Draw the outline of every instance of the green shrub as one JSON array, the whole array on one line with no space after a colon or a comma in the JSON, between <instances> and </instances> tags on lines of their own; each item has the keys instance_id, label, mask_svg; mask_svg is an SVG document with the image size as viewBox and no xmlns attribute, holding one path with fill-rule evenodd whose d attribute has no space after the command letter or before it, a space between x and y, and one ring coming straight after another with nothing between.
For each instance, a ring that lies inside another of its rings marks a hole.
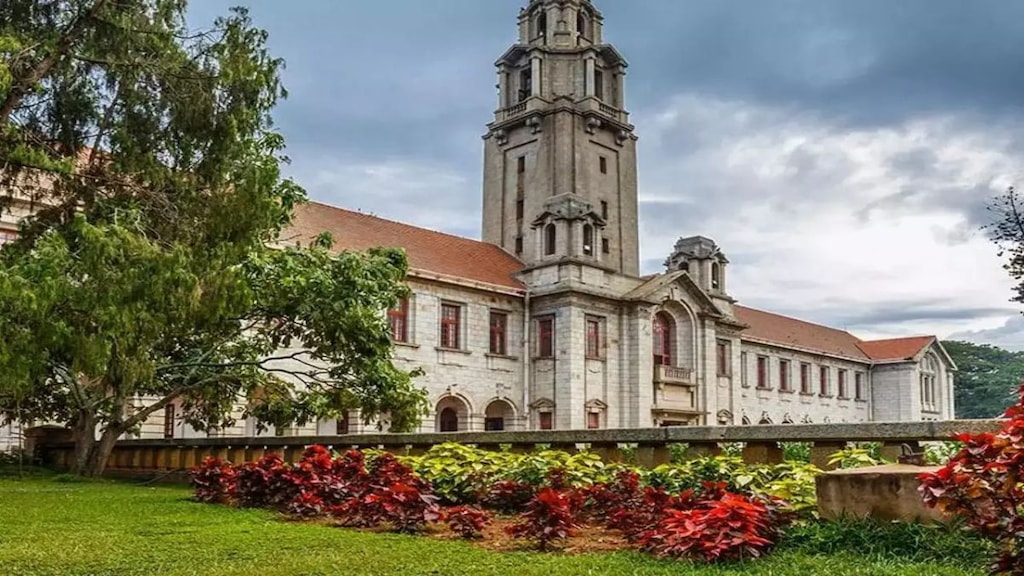
<instances>
[{"instance_id":1,"label":"green shrub","mask_svg":"<svg viewBox=\"0 0 1024 576\"><path fill-rule=\"evenodd\" d=\"M785 461L800 462L809 462L812 442L786 442L780 444L783 451Z\"/></svg>"}]
</instances>

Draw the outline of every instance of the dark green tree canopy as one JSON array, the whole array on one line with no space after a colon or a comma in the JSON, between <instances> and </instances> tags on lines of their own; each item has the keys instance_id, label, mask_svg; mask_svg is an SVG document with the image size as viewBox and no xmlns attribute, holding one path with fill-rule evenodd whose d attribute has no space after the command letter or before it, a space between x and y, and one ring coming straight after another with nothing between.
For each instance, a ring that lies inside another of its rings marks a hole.
<instances>
[{"instance_id":1,"label":"dark green tree canopy","mask_svg":"<svg viewBox=\"0 0 1024 576\"><path fill-rule=\"evenodd\" d=\"M1024 380L1024 353L1010 351L989 345L983 345L960 341L945 341L941 343L957 366L958 370L954 376L956 417L963 419L997 418L1016 401L1018 388Z\"/></svg>"},{"instance_id":2,"label":"dark green tree canopy","mask_svg":"<svg viewBox=\"0 0 1024 576\"><path fill-rule=\"evenodd\" d=\"M0 4L0 204L11 207L29 200L44 208L23 223L21 239L0 251L0 401L0 417L65 422L75 431L79 472L100 474L115 441L171 402L181 403L186 421L202 430L231 425L235 403L268 426L302 423L357 408L367 420L380 418L393 430L406 430L418 423L425 401L411 374L394 368L385 313L405 292L406 261L402 252L390 248L332 255L327 237L303 247L275 243L305 192L282 175L284 140L274 130L270 112L285 93L278 78L283 63L267 53L265 35L239 8L201 32L186 29L184 0L7 0Z\"/></svg>"}]
</instances>

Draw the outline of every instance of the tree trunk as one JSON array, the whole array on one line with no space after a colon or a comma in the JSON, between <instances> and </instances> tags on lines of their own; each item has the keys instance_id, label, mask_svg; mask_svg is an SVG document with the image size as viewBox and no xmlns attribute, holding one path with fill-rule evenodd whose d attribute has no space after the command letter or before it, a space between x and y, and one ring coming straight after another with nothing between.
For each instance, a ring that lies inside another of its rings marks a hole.
<instances>
[{"instance_id":1,"label":"tree trunk","mask_svg":"<svg viewBox=\"0 0 1024 576\"><path fill-rule=\"evenodd\" d=\"M74 460L72 468L72 473L80 475L84 474L89 463L96 444L95 435L96 420L94 415L83 410L79 412L78 416L73 425L74 456Z\"/></svg>"},{"instance_id":2,"label":"tree trunk","mask_svg":"<svg viewBox=\"0 0 1024 576\"><path fill-rule=\"evenodd\" d=\"M108 460L119 437L123 434L124 430L119 427L111 425L105 429L99 441L95 443L89 457L87 467L84 471L84 475L88 477L98 477L102 475L105 470Z\"/></svg>"}]
</instances>

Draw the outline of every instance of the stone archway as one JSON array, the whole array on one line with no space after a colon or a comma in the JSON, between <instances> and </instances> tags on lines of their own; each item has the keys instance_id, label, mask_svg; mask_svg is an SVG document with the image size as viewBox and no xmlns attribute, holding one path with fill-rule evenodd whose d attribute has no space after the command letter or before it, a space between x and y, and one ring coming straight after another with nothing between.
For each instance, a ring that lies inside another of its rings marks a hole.
<instances>
[{"instance_id":1,"label":"stone archway","mask_svg":"<svg viewBox=\"0 0 1024 576\"><path fill-rule=\"evenodd\" d=\"M500 431L510 429L514 424L516 415L514 407L507 401L502 399L497 399L490 402L485 409L485 431Z\"/></svg>"},{"instance_id":2,"label":"stone archway","mask_svg":"<svg viewBox=\"0 0 1024 576\"><path fill-rule=\"evenodd\" d=\"M438 432L452 432L465 431L469 429L469 418L471 411L467 402L458 396L450 395L442 398L437 404L435 410L435 430Z\"/></svg>"}]
</instances>

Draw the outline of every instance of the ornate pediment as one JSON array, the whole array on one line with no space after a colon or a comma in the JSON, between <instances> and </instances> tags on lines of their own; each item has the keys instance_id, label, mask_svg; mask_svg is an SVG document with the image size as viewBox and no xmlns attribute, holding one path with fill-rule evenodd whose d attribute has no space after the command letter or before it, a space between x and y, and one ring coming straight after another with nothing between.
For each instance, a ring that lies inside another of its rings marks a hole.
<instances>
[{"instance_id":1,"label":"ornate pediment","mask_svg":"<svg viewBox=\"0 0 1024 576\"><path fill-rule=\"evenodd\" d=\"M534 410L553 410L555 406L554 401L548 398L544 397L536 400L529 404L529 407Z\"/></svg>"},{"instance_id":2,"label":"ornate pediment","mask_svg":"<svg viewBox=\"0 0 1024 576\"><path fill-rule=\"evenodd\" d=\"M594 208L592 204L583 198L574 194L563 194L553 197L546 201L544 209L534 221L532 226L537 227L554 220L564 220L568 221L579 220L586 220L598 227L604 227L607 223Z\"/></svg>"}]
</instances>

